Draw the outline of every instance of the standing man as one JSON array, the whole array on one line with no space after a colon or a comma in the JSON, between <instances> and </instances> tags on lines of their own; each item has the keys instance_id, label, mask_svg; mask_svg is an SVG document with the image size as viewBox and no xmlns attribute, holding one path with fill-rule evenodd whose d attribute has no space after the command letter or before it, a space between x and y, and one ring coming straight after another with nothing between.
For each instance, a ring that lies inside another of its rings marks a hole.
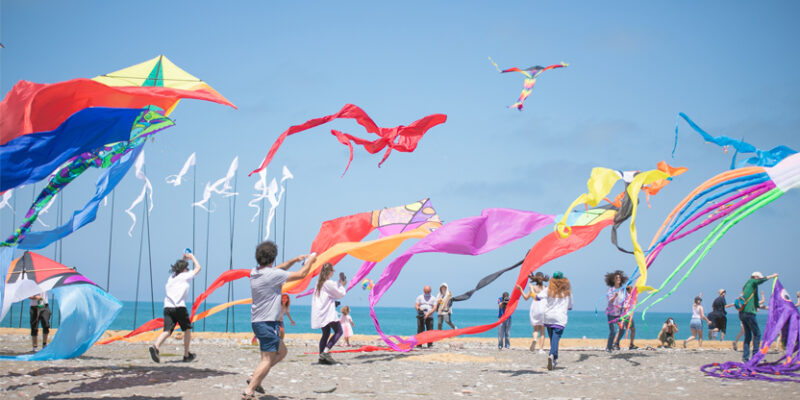
<instances>
[{"instance_id":1,"label":"standing man","mask_svg":"<svg viewBox=\"0 0 800 400\"><path fill-rule=\"evenodd\" d=\"M718 333L720 336L720 340L724 341L725 333L726 335L727 321L726 312L725 308L732 307L734 304L726 304L725 294L727 290L723 289L718 290L719 296L712 302L712 311L708 316L712 322L709 326L708 340L712 340L712 333L716 335Z\"/></svg>"},{"instance_id":2,"label":"standing man","mask_svg":"<svg viewBox=\"0 0 800 400\"><path fill-rule=\"evenodd\" d=\"M160 363L160 347L163 343L173 332L177 323L184 333L184 349L183 362L190 362L196 358L196 354L189 352L192 326L185 302L192 281L202 268L192 253L188 252L183 255L182 259L176 261L171 267L171 274L165 286L166 295L164 299L164 324L163 331L149 349L151 357L155 363ZM192 270L188 270L188 264L187 260L191 260L195 266Z\"/></svg>"},{"instance_id":3,"label":"standing man","mask_svg":"<svg viewBox=\"0 0 800 400\"><path fill-rule=\"evenodd\" d=\"M762 273L757 271L752 273L750 278L745 284L743 288L743 293L744 305L739 312L739 317L742 323L744 330L744 337L743 362L749 361L751 355L750 348L750 343L752 339L752 348L753 354L759 350L761 333L756 318L756 314L760 301L758 291L758 286L770 279L777 277L778 273L770 275L765 278Z\"/></svg>"},{"instance_id":4,"label":"standing man","mask_svg":"<svg viewBox=\"0 0 800 400\"><path fill-rule=\"evenodd\" d=\"M281 298L282 285L286 282L303 279L309 272L311 266L316 259L316 253L298 256L278 266L273 266L278 250L276 244L270 241L264 241L256 247L255 257L259 267L251 269L250 282L252 299L251 314L251 323L254 334L259 339L261 359L248 382L248 386L242 395L242 399L255 399L255 392L264 393L261 383L272 367L281 361L287 355L287 350L280 336L281 319L282 315ZM294 264L303 260L307 260L299 271L293 272L286 271Z\"/></svg>"},{"instance_id":5,"label":"standing man","mask_svg":"<svg viewBox=\"0 0 800 400\"><path fill-rule=\"evenodd\" d=\"M502 322L499 327L498 336L498 349L502 349L504 347L509 350L510 346L510 339L511 319L510 315L509 318ZM502 317L506 310L506 308L509 302L509 292L504 292L501 297L498 298L498 307L499 309L498 318Z\"/></svg>"},{"instance_id":6,"label":"standing man","mask_svg":"<svg viewBox=\"0 0 800 400\"><path fill-rule=\"evenodd\" d=\"M416 298L415 304L415 308L417 312L417 333L420 333L426 330L433 330L433 320L432 315L436 308L436 297L432 296L430 286L426 285L423 289L423 293ZM428 343L428 348L432 347L434 343ZM417 345L417 347L421 347L421 345Z\"/></svg>"},{"instance_id":7,"label":"standing man","mask_svg":"<svg viewBox=\"0 0 800 400\"><path fill-rule=\"evenodd\" d=\"M38 328L41 323L43 335L42 349L47 346L48 337L50 325L50 318L51 314L48 303L47 296L47 292L42 293L30 297L30 323L32 343L33 352L38 352Z\"/></svg>"}]
</instances>

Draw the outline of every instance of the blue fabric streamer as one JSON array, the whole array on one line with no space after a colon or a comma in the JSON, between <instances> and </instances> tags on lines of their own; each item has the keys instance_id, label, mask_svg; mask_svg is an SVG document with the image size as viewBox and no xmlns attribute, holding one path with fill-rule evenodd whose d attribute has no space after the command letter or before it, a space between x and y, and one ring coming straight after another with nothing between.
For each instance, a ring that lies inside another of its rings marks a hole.
<instances>
[{"instance_id":1,"label":"blue fabric streamer","mask_svg":"<svg viewBox=\"0 0 800 400\"><path fill-rule=\"evenodd\" d=\"M722 147L727 146L732 146L735 150L730 169L737 168L736 157L739 153L754 153L757 155L741 161L737 167L749 166L755 166L772 167L788 156L798 152L786 146L778 146L768 151L763 151L744 141L735 139L725 136L714 137L695 124L685 113L679 112L675 128L675 139L672 154L673 159L677 147L678 135L678 123L682 117L689 126L702 136L704 140L718 145Z\"/></svg>"},{"instance_id":2,"label":"blue fabric streamer","mask_svg":"<svg viewBox=\"0 0 800 400\"><path fill-rule=\"evenodd\" d=\"M29 232L26 236L18 245L19 249L33 250L43 248L56 241L72 233L87 224L95 220L100 202L113 191L116 186L124 177L135 161L145 145L142 144L123 156L99 177L96 184L96 194L79 210L75 211L70 219L60 226L48 231L34 232Z\"/></svg>"},{"instance_id":3,"label":"blue fabric streamer","mask_svg":"<svg viewBox=\"0 0 800 400\"><path fill-rule=\"evenodd\" d=\"M61 317L61 323L54 337L47 347L36 353L13 356L0 356L0 360L21 361L39 361L63 359L78 357L88 350L102 335L110 325L122 309L122 304L115 298L98 287L91 284L75 284L55 288L51 291L58 299L59 310Z\"/></svg>"},{"instance_id":4,"label":"blue fabric streamer","mask_svg":"<svg viewBox=\"0 0 800 400\"><path fill-rule=\"evenodd\" d=\"M122 108L106 108L98 107L80 110L71 116L54 130L34 133L18 137L0 147L0 165L4 166L0 172L0 192L23 185L33 183L44 179L63 163L83 153L99 148L104 145L129 139L133 122L141 113L142 109Z\"/></svg>"}]
</instances>

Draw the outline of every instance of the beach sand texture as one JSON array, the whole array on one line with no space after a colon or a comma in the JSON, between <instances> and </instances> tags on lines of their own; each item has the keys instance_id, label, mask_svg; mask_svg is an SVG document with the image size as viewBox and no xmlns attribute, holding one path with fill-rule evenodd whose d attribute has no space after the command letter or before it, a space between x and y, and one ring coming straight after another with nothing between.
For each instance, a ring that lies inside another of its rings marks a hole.
<instances>
[{"instance_id":1,"label":"beach sand texture","mask_svg":"<svg viewBox=\"0 0 800 400\"><path fill-rule=\"evenodd\" d=\"M558 368L546 371L546 355L529 352L530 338L512 338L512 349L498 351L495 340L484 338L458 338L436 343L433 348L403 353L384 352L333 354L339 365L331 366L319 365L315 354L303 354L317 351L318 336L310 334L287 335L288 357L274 368L264 382L267 393L262 399L406 398L411 399L471 397L485 399L581 398L606 399L666 396L673 398L800 398L800 384L726 380L704 376L699 369L702 364L739 359L742 355L730 349L731 342L704 342L705 351L698 351L691 342L688 349L656 349L624 350L609 354L602 350L604 340L563 339ZM238 399L259 357L258 347L250 344L250 333L209 333L197 333L191 349L199 355L193 363L181 363L182 343L174 336L161 347L162 361L159 365L150 360L147 341L141 340L94 346L80 358L47 362L18 362L0 361L0 399ZM30 349L30 339L27 330L4 328L0 330L0 354L17 354ZM383 345L377 336L358 335L350 342L359 345ZM636 341L643 348L655 342ZM768 357L777 358L780 354L774 350Z\"/></svg>"}]
</instances>

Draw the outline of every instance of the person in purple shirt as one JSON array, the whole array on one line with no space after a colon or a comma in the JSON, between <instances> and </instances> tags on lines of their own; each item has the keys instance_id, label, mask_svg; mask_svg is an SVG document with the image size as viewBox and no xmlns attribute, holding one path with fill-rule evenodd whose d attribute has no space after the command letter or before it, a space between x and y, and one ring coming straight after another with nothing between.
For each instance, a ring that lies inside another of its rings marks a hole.
<instances>
[{"instance_id":1,"label":"person in purple shirt","mask_svg":"<svg viewBox=\"0 0 800 400\"><path fill-rule=\"evenodd\" d=\"M620 350L619 341L624 335L625 326L620 326L619 336L617 333L618 321L622 311L625 298L625 292L621 285L628 280L624 272L619 270L605 274L605 283L609 288L606 296L608 304L606 310L609 332L607 343L606 351L610 353L614 350Z\"/></svg>"}]
</instances>

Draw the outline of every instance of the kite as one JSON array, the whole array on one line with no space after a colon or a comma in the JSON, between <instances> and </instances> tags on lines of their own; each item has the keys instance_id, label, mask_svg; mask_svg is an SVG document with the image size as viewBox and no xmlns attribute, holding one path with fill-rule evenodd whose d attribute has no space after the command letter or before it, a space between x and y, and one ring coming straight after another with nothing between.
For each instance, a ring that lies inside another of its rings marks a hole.
<instances>
[{"instance_id":1,"label":"kite","mask_svg":"<svg viewBox=\"0 0 800 400\"><path fill-rule=\"evenodd\" d=\"M4 166L0 172L0 191L34 183L46 178L55 170L69 160L83 153L92 151L107 144L128 140L134 123L141 114L143 109L119 109L98 107L80 110L71 116L54 130L34 133L18 137L0 146L0 165Z\"/></svg>"},{"instance_id":2,"label":"kite","mask_svg":"<svg viewBox=\"0 0 800 400\"><path fill-rule=\"evenodd\" d=\"M205 206L209 201L213 192L222 195L227 198L238 195L238 193L233 192L233 187L231 183L235 176L238 166L238 156L236 156L231 163L225 177L219 179L213 183L208 182L205 187L202 199L199 201L192 204L193 206L200 207L209 212L214 212Z\"/></svg>"},{"instance_id":3,"label":"kite","mask_svg":"<svg viewBox=\"0 0 800 400\"><path fill-rule=\"evenodd\" d=\"M760 208L777 199L790 190L800 187L800 154L794 154L784 159L773 167L745 167L727 171L708 180L696 188L675 207L662 224L653 239L645 265L649 267L663 248L668 244L684 237L716 221L721 220L714 228L684 259L666 279L658 289L660 291L694 259L694 261L681 278L667 294L647 306L643 313L643 317L647 310L673 293L694 270L717 242L737 223ZM681 232L695 222L699 223L684 232ZM645 302L656 293L652 293L641 302ZM705 215L705 220L699 220ZM694 206L694 202L701 202Z\"/></svg>"},{"instance_id":4,"label":"kite","mask_svg":"<svg viewBox=\"0 0 800 400\"><path fill-rule=\"evenodd\" d=\"M10 189L2 193L2 198L0 198L0 209L7 207L13 212L11 213L15 213L15 212L12 206L9 202L11 198L13 195L13 189Z\"/></svg>"},{"instance_id":5,"label":"kite","mask_svg":"<svg viewBox=\"0 0 800 400\"><path fill-rule=\"evenodd\" d=\"M194 151L187 159L178 174L169 176L165 179L166 183L171 184L176 187L181 185L183 178L188 171L190 167L196 165L196 154Z\"/></svg>"},{"instance_id":6,"label":"kite","mask_svg":"<svg viewBox=\"0 0 800 400\"><path fill-rule=\"evenodd\" d=\"M135 149L140 149L145 142L146 138L164 129L174 125L172 121L155 110L145 109L140 112L133 125L128 140L104 146L91 152L84 153L72 159L56 171L39 195L24 217L22 225L4 242L0 246L7 246L19 243L23 240L41 211L52 199L61 190L89 168L114 168L115 179L108 179L111 174L110 170L98 180L97 193L103 192L107 195L119 181L123 177L115 174L121 171L123 176L130 166L117 163L120 159ZM53 241L65 236L94 219L96 213L97 205L102 198L93 198L83 209L73 214L73 218L65 224L51 231L40 233L42 243L37 243L34 247L20 246L20 248L34 249L44 247ZM76 226L72 222L77 216L84 223ZM96 200L97 204L91 205ZM90 213L84 213L88 209Z\"/></svg>"},{"instance_id":7,"label":"kite","mask_svg":"<svg viewBox=\"0 0 800 400\"><path fill-rule=\"evenodd\" d=\"M136 223L136 216L132 211L135 206L144 201L147 194L149 200L148 215L152 210L153 206L152 195L153 188L151 183L144 172L145 154L143 150L137 157L134 165L135 169L135 177L145 182L144 183L142 190L139 195L125 211L132 219L132 224L128 232L129 237L132 237L132 233Z\"/></svg>"},{"instance_id":8,"label":"kite","mask_svg":"<svg viewBox=\"0 0 800 400\"><path fill-rule=\"evenodd\" d=\"M289 179L293 179L294 177L288 168L284 165L282 172L283 175L280 182L280 193L277 189L277 183L274 177L270 184L267 197L266 197L270 204L270 207L267 218L266 223L264 240L268 239L270 232L270 226L275 215L276 210L285 192L285 186L284 182Z\"/></svg>"},{"instance_id":9,"label":"kite","mask_svg":"<svg viewBox=\"0 0 800 400\"><path fill-rule=\"evenodd\" d=\"M333 130L332 134L343 144L347 145L350 150L350 159L344 172L346 172L353 157L353 142L364 147L371 155L386 148L384 155L378 166L385 162L392 150L403 152L414 152L418 143L429 129L446 121L447 117L443 114L433 114L416 121L408 126L399 126L392 128L378 127L372 119L360 108L351 104L346 104L339 112L329 115L309 120L302 124L291 126L278 137L271 147L267 155L259 167L252 171L249 175L257 173L268 165L285 139L289 136L329 122L336 119L353 119L369 133L377 134L379 138L373 141L358 138L348 134Z\"/></svg>"},{"instance_id":10,"label":"kite","mask_svg":"<svg viewBox=\"0 0 800 400\"><path fill-rule=\"evenodd\" d=\"M747 166L755 166L772 167L788 156L798 152L784 145L778 146L770 150L766 151L761 150L743 140L739 140L724 136L715 137L709 134L701 128L684 113L680 112L678 115L675 128L675 140L672 153L673 157L677 147L678 137L678 126L681 118L694 130L704 138L707 142L712 143L727 149L727 145L733 147L736 151L732 158L730 169ZM741 154L755 153L755 156L742 160L737 165L736 160L736 155Z\"/></svg>"},{"instance_id":11,"label":"kite","mask_svg":"<svg viewBox=\"0 0 800 400\"><path fill-rule=\"evenodd\" d=\"M4 282L1 320L14 303L45 291L52 293L57 297L61 320L59 328L49 345L37 353L14 356L0 356L0 360L30 361L54 360L78 357L100 338L122 308L121 303L90 280L74 270L33 252L25 252L21 257L11 262L6 275L5 271L6 263L0 264L1 272L5 277ZM0 259L4 260L15 251L13 247L0 248Z\"/></svg>"},{"instance_id":12,"label":"kite","mask_svg":"<svg viewBox=\"0 0 800 400\"><path fill-rule=\"evenodd\" d=\"M708 375L722 378L750 380L781 381L800 382L800 313L793 303L790 295L776 278L773 289L773 293L770 300L768 316L761 347L747 363L733 362L715 363L702 366L700 370ZM774 362L768 362L765 358L770 346L779 339L785 348L785 354Z\"/></svg>"},{"instance_id":13,"label":"kite","mask_svg":"<svg viewBox=\"0 0 800 400\"><path fill-rule=\"evenodd\" d=\"M499 73L518 72L524 75L525 77L523 85L523 89L517 101L508 108L516 108L521 111L523 108L523 103L531 93L534 86L539 75L543 72L551 69L567 67L569 65L563 62L545 67L539 66L535 66L522 69L514 67L509 69L501 70L497 64L489 56L489 59L495 67Z\"/></svg>"},{"instance_id":14,"label":"kite","mask_svg":"<svg viewBox=\"0 0 800 400\"><path fill-rule=\"evenodd\" d=\"M371 291L374 287L374 283L372 280L365 278L361 283L362 290L364 290Z\"/></svg>"}]
</instances>

